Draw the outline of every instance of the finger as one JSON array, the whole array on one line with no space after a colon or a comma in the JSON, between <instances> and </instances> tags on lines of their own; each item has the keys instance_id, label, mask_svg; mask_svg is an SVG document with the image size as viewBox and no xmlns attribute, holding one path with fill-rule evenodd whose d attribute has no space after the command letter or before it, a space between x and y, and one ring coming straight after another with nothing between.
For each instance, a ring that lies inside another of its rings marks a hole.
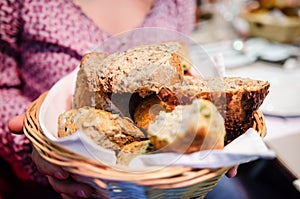
<instances>
[{"instance_id":1,"label":"finger","mask_svg":"<svg viewBox=\"0 0 300 199\"><path fill-rule=\"evenodd\" d=\"M64 195L66 195L72 198L76 197L81 198L87 198L91 197L92 193L92 189L87 185L82 183L76 182L70 178L66 180L59 180L50 176L48 176L48 180L51 185L55 191Z\"/></svg>"},{"instance_id":2,"label":"finger","mask_svg":"<svg viewBox=\"0 0 300 199\"><path fill-rule=\"evenodd\" d=\"M42 174L54 177L61 180L66 179L69 177L69 173L61 168L62 167L50 163L40 156L40 154L34 149L33 148L32 157L33 161L36 165L38 169Z\"/></svg>"},{"instance_id":3,"label":"finger","mask_svg":"<svg viewBox=\"0 0 300 199\"><path fill-rule=\"evenodd\" d=\"M20 115L14 117L10 119L8 123L8 127L10 131L16 134L21 134L23 129L23 127L25 116L24 114Z\"/></svg>"},{"instance_id":4,"label":"finger","mask_svg":"<svg viewBox=\"0 0 300 199\"><path fill-rule=\"evenodd\" d=\"M238 166L235 166L231 168L227 171L226 175L228 178L232 178L232 177L236 176L237 172Z\"/></svg>"}]
</instances>

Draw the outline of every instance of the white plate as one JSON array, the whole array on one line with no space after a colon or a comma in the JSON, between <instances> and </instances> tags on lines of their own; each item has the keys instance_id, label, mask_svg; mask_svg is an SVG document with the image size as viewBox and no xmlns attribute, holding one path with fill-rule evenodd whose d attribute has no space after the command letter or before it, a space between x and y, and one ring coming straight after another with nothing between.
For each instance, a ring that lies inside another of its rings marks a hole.
<instances>
[{"instance_id":1,"label":"white plate","mask_svg":"<svg viewBox=\"0 0 300 199\"><path fill-rule=\"evenodd\" d=\"M256 61L257 60L257 56L249 55L239 52L233 49L233 41L228 41L214 43L211 43L203 45L203 49L197 48L197 45L196 48L190 49L192 50L190 53L192 60L193 63L198 63L200 59L203 59L206 58L208 54L213 60L215 56L222 56L223 64L226 68L233 68L242 66L250 64Z\"/></svg>"},{"instance_id":2,"label":"white plate","mask_svg":"<svg viewBox=\"0 0 300 199\"><path fill-rule=\"evenodd\" d=\"M276 43L274 42L270 42L265 39L259 38L251 38L247 40L246 40L244 44L244 48L242 50L246 55L250 56L254 56L266 61L273 62L278 62L283 61L291 57L292 56L298 56L300 53L300 49L299 47L287 44Z\"/></svg>"},{"instance_id":3,"label":"white plate","mask_svg":"<svg viewBox=\"0 0 300 199\"><path fill-rule=\"evenodd\" d=\"M270 91L264 102L261 107L261 109L265 114L277 116L287 117L291 117L300 116L300 69L287 70L280 67L263 65L255 65L246 67L238 68L226 71L226 76L234 76L249 77L254 79L258 79L265 80L270 82Z\"/></svg>"}]
</instances>

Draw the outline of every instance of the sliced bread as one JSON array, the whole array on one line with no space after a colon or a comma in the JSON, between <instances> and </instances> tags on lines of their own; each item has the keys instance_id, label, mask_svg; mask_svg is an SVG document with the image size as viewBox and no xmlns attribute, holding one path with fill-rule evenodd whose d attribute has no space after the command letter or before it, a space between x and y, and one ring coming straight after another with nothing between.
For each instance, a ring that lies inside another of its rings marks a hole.
<instances>
[{"instance_id":1,"label":"sliced bread","mask_svg":"<svg viewBox=\"0 0 300 199\"><path fill-rule=\"evenodd\" d=\"M103 92L122 93L126 92L131 93L138 93L143 97L152 92L158 93L163 86L170 86L176 83L181 83L183 78L183 70L181 65L182 57L177 53L178 49L174 47L170 48L170 43L161 43L159 44L151 44L134 47L124 52L120 52L114 53L106 57L101 64L101 66L98 71L98 78L103 88Z\"/></svg>"},{"instance_id":2,"label":"sliced bread","mask_svg":"<svg viewBox=\"0 0 300 199\"><path fill-rule=\"evenodd\" d=\"M63 137L71 135L78 130L80 130L93 140L97 144L105 148L110 149L115 151L119 151L122 147L132 142L137 141L144 140L145 136L141 130L135 126L133 122L127 118L121 117L117 114L113 114L109 112L103 110L97 109L90 107L84 107L82 108L69 110L59 115L58 122L58 137Z\"/></svg>"},{"instance_id":3,"label":"sliced bread","mask_svg":"<svg viewBox=\"0 0 300 199\"><path fill-rule=\"evenodd\" d=\"M171 41L158 44L143 45L130 49L126 52L109 55L99 52L88 53L82 58L77 76L75 92L74 91L72 107L77 108L88 106L94 107L116 113L121 113L118 107L112 102L111 97L112 92L114 92L114 96L119 93L130 93L139 92L142 97L146 96L150 92L158 92L160 87L164 85L171 85L182 81L183 71L191 67L191 64L186 45L184 43L177 41Z\"/></svg>"},{"instance_id":4,"label":"sliced bread","mask_svg":"<svg viewBox=\"0 0 300 199\"><path fill-rule=\"evenodd\" d=\"M253 114L262 104L269 91L270 84L267 81L255 80L248 78L235 77L215 78L208 78L204 79L191 76L184 76L184 80L182 84L176 84L170 87L163 88L157 96L164 102L170 105L186 104L190 104L194 98L200 98L209 100L214 103L225 120L226 132L226 144L230 142L250 128L253 124L254 119Z\"/></svg>"},{"instance_id":5,"label":"sliced bread","mask_svg":"<svg viewBox=\"0 0 300 199\"><path fill-rule=\"evenodd\" d=\"M79 70L77 74L76 84L75 91L73 97L72 108L80 108L86 106L96 107L97 108L107 110L112 110L112 104L109 97L109 93L104 93L99 83L98 78L97 71L101 65L102 62L107 55L108 54L92 52L94 53L89 53L84 56L81 61Z\"/></svg>"}]
</instances>

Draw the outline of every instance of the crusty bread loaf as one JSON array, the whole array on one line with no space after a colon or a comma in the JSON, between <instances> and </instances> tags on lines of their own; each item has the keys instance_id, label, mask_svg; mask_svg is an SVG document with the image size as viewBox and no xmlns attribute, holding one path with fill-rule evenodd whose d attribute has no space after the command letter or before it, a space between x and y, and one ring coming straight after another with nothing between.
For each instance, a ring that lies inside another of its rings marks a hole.
<instances>
[{"instance_id":1,"label":"crusty bread loaf","mask_svg":"<svg viewBox=\"0 0 300 199\"><path fill-rule=\"evenodd\" d=\"M198 98L206 99L212 101L217 107L222 116L225 118L226 134L226 144L228 143L243 133L251 127L252 127L254 119L253 114L260 106L263 102L269 91L268 90L270 85L269 82L247 78L234 77L216 78L208 78L204 79L191 76L185 76L182 84L176 84L170 87L162 89L158 95L161 100L170 105L189 104L193 99Z\"/></svg>"},{"instance_id":2,"label":"crusty bread loaf","mask_svg":"<svg viewBox=\"0 0 300 199\"><path fill-rule=\"evenodd\" d=\"M89 106L117 113L120 113L118 109L111 100L111 92L118 93L129 93L140 92L141 96L146 96L151 91L157 92L162 85L170 85L174 83L182 81L183 70L187 70L191 67L191 63L187 48L183 42L175 41L162 43L138 46L123 53L116 53L108 56L107 54L99 52L94 52L85 54L81 61L79 70L77 75L76 86L72 106L74 108L79 108L85 106ZM103 82L106 82L106 89L103 88ZM123 86L123 80L127 84Z\"/></svg>"},{"instance_id":3,"label":"crusty bread loaf","mask_svg":"<svg viewBox=\"0 0 300 199\"><path fill-rule=\"evenodd\" d=\"M115 151L119 151L125 145L135 141L139 141L145 139L145 136L141 130L135 126L133 122L127 118L121 117L117 114L113 114L109 112L102 110L97 109L90 107L84 107L82 108L69 110L59 115L58 122L58 137L63 137L71 135L78 130L80 130L88 136L97 144L105 148L110 149Z\"/></svg>"},{"instance_id":4,"label":"crusty bread loaf","mask_svg":"<svg viewBox=\"0 0 300 199\"><path fill-rule=\"evenodd\" d=\"M103 92L122 93L126 92L131 93L137 92L142 96L147 96L149 93L154 92L158 93L163 86L170 86L176 83L181 83L183 78L183 70L181 65L182 57L176 53L178 49L171 49L168 43L162 43L158 44L151 44L138 46L130 49L124 52L117 52L106 57L101 64L98 71L98 78L100 83L103 87Z\"/></svg>"},{"instance_id":5,"label":"crusty bread loaf","mask_svg":"<svg viewBox=\"0 0 300 199\"><path fill-rule=\"evenodd\" d=\"M136 141L126 145L122 148L119 152L117 156L117 164L122 165L128 165L132 159L139 155L146 154L154 151L154 146L151 144L150 140L146 140L142 141Z\"/></svg>"},{"instance_id":6,"label":"crusty bread loaf","mask_svg":"<svg viewBox=\"0 0 300 199\"><path fill-rule=\"evenodd\" d=\"M147 129L148 136L151 142L155 147L157 149L164 151L169 151L183 153L192 153L200 150L223 149L224 145L224 139L225 133L224 120L214 105L209 101L200 99L196 99L189 105L179 105L175 107L173 111L169 112L161 111L149 125Z\"/></svg>"},{"instance_id":7,"label":"crusty bread loaf","mask_svg":"<svg viewBox=\"0 0 300 199\"><path fill-rule=\"evenodd\" d=\"M97 71L98 71L104 58L108 55L104 53L100 53L92 52L94 53L89 53L84 56L81 61L79 70L77 74L76 85L75 91L73 96L73 100L72 107L75 108L80 108L86 106L96 107L97 108L107 110L112 110L112 105L108 93L104 93L98 80L98 75Z\"/></svg>"},{"instance_id":8,"label":"crusty bread loaf","mask_svg":"<svg viewBox=\"0 0 300 199\"><path fill-rule=\"evenodd\" d=\"M136 154L144 153L150 141L144 141L145 135L131 120L125 117L121 108L124 101L129 116L132 116L132 102L137 100L132 100L132 96L136 95L144 100L140 105L134 105L134 120L138 126L146 130L151 143L159 150L186 153L207 149L222 149L228 143L251 127L254 121L253 114L260 106L268 93L269 86L268 82L244 78L227 77L223 78L200 78L184 75L184 70L190 68L191 64L186 46L180 42L167 42L163 43L143 45L131 48L124 52L117 52L110 55L102 53L89 53L82 59L77 79L73 103L73 109L60 115L59 120L59 137L69 136L78 130L83 130L96 144L115 151L123 150L119 153L119 161L123 164L128 164L123 157L133 158ZM224 142L225 128L226 130L226 139Z\"/></svg>"}]
</instances>

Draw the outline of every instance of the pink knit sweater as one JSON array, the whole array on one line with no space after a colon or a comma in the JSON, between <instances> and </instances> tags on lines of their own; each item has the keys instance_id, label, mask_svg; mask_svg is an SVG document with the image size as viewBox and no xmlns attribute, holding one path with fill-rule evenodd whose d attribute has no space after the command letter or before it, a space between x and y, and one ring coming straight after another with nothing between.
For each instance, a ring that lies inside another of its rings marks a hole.
<instances>
[{"instance_id":1,"label":"pink knit sweater","mask_svg":"<svg viewBox=\"0 0 300 199\"><path fill-rule=\"evenodd\" d=\"M18 176L24 180L34 181L40 183L47 183L46 178L39 174L31 159L31 145L24 135L14 135L10 133L7 127L7 123L10 118L18 114L24 113L29 104L42 93L50 88L55 82L75 68L78 64L83 54L88 51L91 47L99 45L103 41L111 36L97 27L82 11L79 7L74 4L72 0L57 0L53 1L49 0L6 0L0 2L0 112L1 116L0 123L0 153L1 157L10 163ZM152 10L145 19L141 27L162 27L176 30L187 34L191 32L193 28L195 4L195 0L156 0Z\"/></svg>"}]
</instances>

